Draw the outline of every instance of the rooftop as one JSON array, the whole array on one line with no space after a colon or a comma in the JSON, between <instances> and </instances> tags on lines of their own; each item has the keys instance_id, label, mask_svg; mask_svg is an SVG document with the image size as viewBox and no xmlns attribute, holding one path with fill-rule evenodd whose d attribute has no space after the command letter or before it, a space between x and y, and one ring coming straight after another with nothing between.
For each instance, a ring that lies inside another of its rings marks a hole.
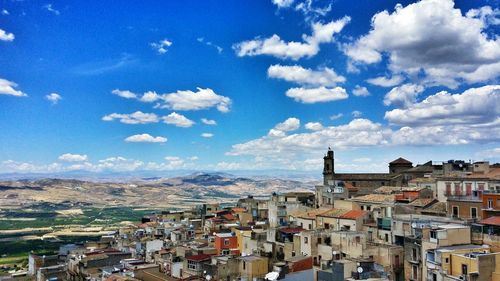
<instances>
[{"instance_id":1,"label":"rooftop","mask_svg":"<svg viewBox=\"0 0 500 281\"><path fill-rule=\"evenodd\" d=\"M499 226L500 226L500 216L492 216L494 217L490 217L481 221L480 220L480 224L490 225Z\"/></svg>"},{"instance_id":2,"label":"rooftop","mask_svg":"<svg viewBox=\"0 0 500 281\"><path fill-rule=\"evenodd\" d=\"M209 260L211 259L211 255L203 254L198 254L200 255L195 255L187 257L185 258L189 261L194 261L199 262Z\"/></svg>"},{"instance_id":3,"label":"rooftop","mask_svg":"<svg viewBox=\"0 0 500 281\"><path fill-rule=\"evenodd\" d=\"M246 262L258 261L263 259L263 257L253 255L250 255L246 256L242 256L237 258L241 260L242 260Z\"/></svg>"},{"instance_id":4,"label":"rooftop","mask_svg":"<svg viewBox=\"0 0 500 281\"><path fill-rule=\"evenodd\" d=\"M367 215L368 213L367 211L357 210L352 210L340 216L340 218L345 219L355 219L363 217Z\"/></svg>"},{"instance_id":5,"label":"rooftop","mask_svg":"<svg viewBox=\"0 0 500 281\"><path fill-rule=\"evenodd\" d=\"M216 233L215 235L216 237L225 238L233 237L236 236L232 233Z\"/></svg>"},{"instance_id":6,"label":"rooftop","mask_svg":"<svg viewBox=\"0 0 500 281\"><path fill-rule=\"evenodd\" d=\"M287 234L294 234L302 232L304 230L300 227L285 227L287 228L282 228L278 230L281 232Z\"/></svg>"},{"instance_id":7,"label":"rooftop","mask_svg":"<svg viewBox=\"0 0 500 281\"><path fill-rule=\"evenodd\" d=\"M319 216L326 217L332 217L336 218L341 216L351 211L344 209L333 208L335 209L330 209L330 210L319 215Z\"/></svg>"},{"instance_id":8,"label":"rooftop","mask_svg":"<svg viewBox=\"0 0 500 281\"><path fill-rule=\"evenodd\" d=\"M318 209L314 209L304 212L300 212L295 216L299 218L310 219L315 219L316 217L317 216L328 212L332 210L328 208L320 208Z\"/></svg>"},{"instance_id":9,"label":"rooftop","mask_svg":"<svg viewBox=\"0 0 500 281\"><path fill-rule=\"evenodd\" d=\"M391 203L395 202L395 197L394 195L376 194L370 194L366 195L352 198L352 201L360 202L364 202L383 203Z\"/></svg>"},{"instance_id":10,"label":"rooftop","mask_svg":"<svg viewBox=\"0 0 500 281\"><path fill-rule=\"evenodd\" d=\"M418 198L407 204L409 205L419 207L423 207L427 206L437 200L433 198Z\"/></svg>"},{"instance_id":11,"label":"rooftop","mask_svg":"<svg viewBox=\"0 0 500 281\"><path fill-rule=\"evenodd\" d=\"M395 160L389 163L390 164L411 164L413 163L401 157L400 157Z\"/></svg>"}]
</instances>

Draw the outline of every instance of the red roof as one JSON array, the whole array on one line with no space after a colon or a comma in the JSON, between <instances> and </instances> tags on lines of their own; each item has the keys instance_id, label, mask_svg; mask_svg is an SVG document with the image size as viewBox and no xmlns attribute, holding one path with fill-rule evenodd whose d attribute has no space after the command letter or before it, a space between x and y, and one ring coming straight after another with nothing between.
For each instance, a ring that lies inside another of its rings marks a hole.
<instances>
[{"instance_id":1,"label":"red roof","mask_svg":"<svg viewBox=\"0 0 500 281\"><path fill-rule=\"evenodd\" d=\"M500 216L495 216L488 218L481 221L480 223L482 224L491 225L500 226Z\"/></svg>"},{"instance_id":2,"label":"red roof","mask_svg":"<svg viewBox=\"0 0 500 281\"><path fill-rule=\"evenodd\" d=\"M288 227L287 228L283 228L278 231L282 232L286 234L293 234L302 232L303 230L302 228L298 227L294 228Z\"/></svg>"},{"instance_id":3,"label":"red roof","mask_svg":"<svg viewBox=\"0 0 500 281\"><path fill-rule=\"evenodd\" d=\"M365 217L364 216L369 213L367 211L359 210L352 210L340 216L340 218L345 219L356 219L361 217Z\"/></svg>"},{"instance_id":4,"label":"red roof","mask_svg":"<svg viewBox=\"0 0 500 281\"><path fill-rule=\"evenodd\" d=\"M198 254L200 255L195 255L187 257L185 258L190 261L195 261L197 262L209 260L211 257L211 255L203 254Z\"/></svg>"},{"instance_id":5,"label":"red roof","mask_svg":"<svg viewBox=\"0 0 500 281\"><path fill-rule=\"evenodd\" d=\"M224 218L226 220L231 221L236 219L235 216L229 213L230 214L225 214L220 217Z\"/></svg>"}]
</instances>

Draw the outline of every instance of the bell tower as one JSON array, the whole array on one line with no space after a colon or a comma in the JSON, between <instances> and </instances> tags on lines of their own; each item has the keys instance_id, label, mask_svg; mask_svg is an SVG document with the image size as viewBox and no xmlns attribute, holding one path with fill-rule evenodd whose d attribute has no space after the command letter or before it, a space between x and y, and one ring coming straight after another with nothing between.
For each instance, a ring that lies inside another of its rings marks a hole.
<instances>
[{"instance_id":1,"label":"bell tower","mask_svg":"<svg viewBox=\"0 0 500 281\"><path fill-rule=\"evenodd\" d=\"M328 180L333 180L334 170L334 154L333 150L329 147L327 153L324 157L324 167L323 171L324 185L328 185Z\"/></svg>"}]
</instances>

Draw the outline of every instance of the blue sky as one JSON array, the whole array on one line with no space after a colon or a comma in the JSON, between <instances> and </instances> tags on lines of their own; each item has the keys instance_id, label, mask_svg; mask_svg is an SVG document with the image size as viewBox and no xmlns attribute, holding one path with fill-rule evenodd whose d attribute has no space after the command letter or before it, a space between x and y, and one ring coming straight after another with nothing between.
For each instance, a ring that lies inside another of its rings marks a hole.
<instances>
[{"instance_id":1,"label":"blue sky","mask_svg":"<svg viewBox=\"0 0 500 281\"><path fill-rule=\"evenodd\" d=\"M500 161L500 87L497 82L500 71L500 50L498 1L360 1L271 0L267 1L131 1L111 3L99 1L4 1L0 5L0 172L128 171L203 170L265 170L284 169L320 172L322 156L328 146L335 148L338 171L385 171L389 160L402 156L416 163L454 159Z\"/></svg>"}]
</instances>

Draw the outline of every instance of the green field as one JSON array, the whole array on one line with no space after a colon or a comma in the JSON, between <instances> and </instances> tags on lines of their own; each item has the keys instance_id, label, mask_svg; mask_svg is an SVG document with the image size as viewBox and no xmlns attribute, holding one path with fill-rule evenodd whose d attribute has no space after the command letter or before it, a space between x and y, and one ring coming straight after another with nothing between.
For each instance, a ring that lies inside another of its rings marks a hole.
<instances>
[{"instance_id":1,"label":"green field","mask_svg":"<svg viewBox=\"0 0 500 281\"><path fill-rule=\"evenodd\" d=\"M130 207L111 207L109 208L82 208L83 215L61 216L57 212L44 209L17 210L5 210L0 212L0 216L4 218L9 218L9 220L0 220L0 230L8 230L28 228L37 228L70 225L112 225L124 221L139 221L145 215L151 214L155 212L160 212L163 210L140 210ZM26 218L36 220L22 220ZM19 218L19 220L14 219Z\"/></svg>"},{"instance_id":2,"label":"green field","mask_svg":"<svg viewBox=\"0 0 500 281\"><path fill-rule=\"evenodd\" d=\"M102 208L90 207L80 207L84 214L76 215L62 216L55 211L59 210L72 209L67 206L48 206L44 203L37 206L33 206L28 209L13 209L0 211L0 217L9 219L7 220L0 220L0 230L15 230L27 228L38 228L75 225L82 226L112 226L124 221L140 221L143 216L167 210L168 209L158 209L154 210L129 207L106 207ZM0 239L11 238L17 238L12 241L0 241L0 264L15 263L23 263L27 256L31 251L38 252L53 252L58 250L61 245L72 243L79 243L87 241L96 241L100 237L84 237L78 236L58 237L61 241L33 240L23 240L18 238L24 234L0 234ZM38 233L34 235L41 235L45 233Z\"/></svg>"}]
</instances>

